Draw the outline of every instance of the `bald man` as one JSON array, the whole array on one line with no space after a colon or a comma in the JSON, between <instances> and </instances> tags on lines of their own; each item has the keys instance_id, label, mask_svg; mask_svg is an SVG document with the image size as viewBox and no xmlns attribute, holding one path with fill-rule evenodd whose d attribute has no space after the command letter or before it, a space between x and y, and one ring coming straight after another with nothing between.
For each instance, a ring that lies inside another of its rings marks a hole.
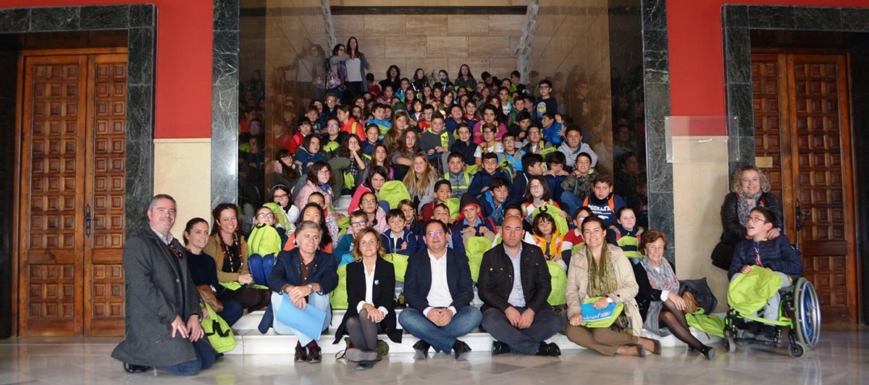
<instances>
[{"instance_id":1,"label":"bald man","mask_svg":"<svg viewBox=\"0 0 869 385\"><path fill-rule=\"evenodd\" d=\"M478 284L478 295L484 303L482 309L483 315L482 326L497 340L493 343L492 354L496 355L508 353L547 356L560 356L560 348L554 343L544 342L563 328L563 322L560 316L553 311L547 301L551 288L551 280L546 261L539 247L522 242L524 235L522 219L514 216L504 218L501 231L502 243L485 253L482 260Z\"/></svg>"}]
</instances>

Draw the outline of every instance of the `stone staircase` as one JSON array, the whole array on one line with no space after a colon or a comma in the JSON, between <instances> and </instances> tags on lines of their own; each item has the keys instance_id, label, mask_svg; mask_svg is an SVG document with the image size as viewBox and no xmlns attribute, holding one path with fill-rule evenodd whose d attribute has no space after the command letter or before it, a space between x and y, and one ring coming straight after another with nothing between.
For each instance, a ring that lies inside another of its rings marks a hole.
<instances>
[{"instance_id":1,"label":"stone staircase","mask_svg":"<svg viewBox=\"0 0 869 385\"><path fill-rule=\"evenodd\" d=\"M272 328L265 334L260 333L257 328L265 311L255 311L242 317L233 327L236 332L237 345L235 349L225 354L268 354L272 355L281 354L293 354L297 339L294 335L278 335ZM328 330L322 335L319 343L325 356L336 353L345 348L344 342L333 344L335 332L342 320L346 310L333 310L331 323ZM461 338L465 342L476 352L490 351L494 340L490 334L478 329ZM408 333L405 333L400 344L396 344L383 335L383 339L390 345L390 353L413 353L413 344L419 340ZM684 343L672 336L661 338L644 330L642 336L661 340L662 347L685 347ZM547 342L555 342L563 350L584 349L571 342L563 334L556 334ZM346 215L352 197L348 195L343 195L334 202L334 211ZM692 329L692 333L704 344L717 343L721 338L708 335L701 331ZM476 288L474 305L479 307L483 304L476 295ZM396 289L396 295L402 291L399 285ZM402 309L395 309L399 314Z\"/></svg>"},{"instance_id":2,"label":"stone staircase","mask_svg":"<svg viewBox=\"0 0 869 385\"><path fill-rule=\"evenodd\" d=\"M265 311L257 311L248 314L241 318L233 327L237 332L236 336L237 344L236 348L225 354L293 354L297 339L294 335L277 335L272 328L265 334L261 334L257 328ZM333 344L335 331L342 321L345 310L333 310L331 323L328 330L321 336L320 345L325 355L333 354L345 348L344 342ZM490 351L494 339L487 333L478 329L461 338L465 342L476 352ZM390 346L390 353L413 353L413 345L418 339L408 333L404 333L401 344L396 344L384 336L382 337ZM660 340L662 347L684 347L686 345L672 335L662 338L643 330L643 336ZM563 334L557 334L547 341L554 342L563 350L584 349L571 342ZM698 330L692 329L692 333L704 344L717 343L721 338L708 335ZM399 314L403 309L395 309Z\"/></svg>"}]
</instances>

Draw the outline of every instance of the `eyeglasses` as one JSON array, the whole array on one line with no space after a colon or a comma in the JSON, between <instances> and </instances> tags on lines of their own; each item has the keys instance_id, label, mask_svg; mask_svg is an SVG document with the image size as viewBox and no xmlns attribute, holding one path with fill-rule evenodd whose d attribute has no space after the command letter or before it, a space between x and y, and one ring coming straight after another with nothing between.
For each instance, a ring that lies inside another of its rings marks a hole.
<instances>
[{"instance_id":1,"label":"eyeglasses","mask_svg":"<svg viewBox=\"0 0 869 385\"><path fill-rule=\"evenodd\" d=\"M364 199L360 201L362 202L360 203L365 204L376 204L377 202L377 200L373 199Z\"/></svg>"},{"instance_id":2,"label":"eyeglasses","mask_svg":"<svg viewBox=\"0 0 869 385\"><path fill-rule=\"evenodd\" d=\"M529 137L531 135L540 135L540 133L538 132L528 132Z\"/></svg>"},{"instance_id":3,"label":"eyeglasses","mask_svg":"<svg viewBox=\"0 0 869 385\"><path fill-rule=\"evenodd\" d=\"M262 213L264 214L259 214L255 217L259 219L266 218L273 218L275 217L273 213Z\"/></svg>"},{"instance_id":4,"label":"eyeglasses","mask_svg":"<svg viewBox=\"0 0 869 385\"><path fill-rule=\"evenodd\" d=\"M529 188L534 189L538 189L543 187L543 186L539 184L535 184L533 185L529 185Z\"/></svg>"},{"instance_id":5,"label":"eyeglasses","mask_svg":"<svg viewBox=\"0 0 869 385\"><path fill-rule=\"evenodd\" d=\"M318 173L318 174L325 175L331 174L331 171L327 169L323 169L325 170L320 170Z\"/></svg>"},{"instance_id":6,"label":"eyeglasses","mask_svg":"<svg viewBox=\"0 0 869 385\"><path fill-rule=\"evenodd\" d=\"M281 195L276 194L272 197L275 199L283 199L288 198L288 195L286 194L279 194Z\"/></svg>"},{"instance_id":7,"label":"eyeglasses","mask_svg":"<svg viewBox=\"0 0 869 385\"><path fill-rule=\"evenodd\" d=\"M747 219L750 222L760 222L765 223L767 222L764 217L758 216L748 216Z\"/></svg>"},{"instance_id":8,"label":"eyeglasses","mask_svg":"<svg viewBox=\"0 0 869 385\"><path fill-rule=\"evenodd\" d=\"M340 126L339 125L334 123L330 124L329 123L328 127L336 128Z\"/></svg>"},{"instance_id":9,"label":"eyeglasses","mask_svg":"<svg viewBox=\"0 0 869 385\"><path fill-rule=\"evenodd\" d=\"M441 230L436 230L438 231L432 231L425 233L429 236L428 237L434 238L435 237L439 237L444 234L443 233Z\"/></svg>"},{"instance_id":10,"label":"eyeglasses","mask_svg":"<svg viewBox=\"0 0 869 385\"><path fill-rule=\"evenodd\" d=\"M357 221L355 222L350 222L351 226L356 227L366 226L367 225L367 221Z\"/></svg>"}]
</instances>

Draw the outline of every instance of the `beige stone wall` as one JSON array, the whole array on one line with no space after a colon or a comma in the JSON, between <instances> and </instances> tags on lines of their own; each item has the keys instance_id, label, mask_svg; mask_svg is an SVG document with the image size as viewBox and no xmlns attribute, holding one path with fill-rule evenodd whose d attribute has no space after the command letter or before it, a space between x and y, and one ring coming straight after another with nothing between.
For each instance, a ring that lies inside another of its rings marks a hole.
<instances>
[{"instance_id":1,"label":"beige stone wall","mask_svg":"<svg viewBox=\"0 0 869 385\"><path fill-rule=\"evenodd\" d=\"M411 77L415 68L424 68L427 74L445 68L453 81L462 64L467 64L478 81L482 72L487 71L498 77L507 77L516 67L516 50L526 19L526 15L334 15L333 20L336 39L344 45L350 36L355 36L359 42L360 51L364 53L371 66L370 71L378 81L384 79L388 67L394 63L400 68L404 77Z\"/></svg>"},{"instance_id":2,"label":"beige stone wall","mask_svg":"<svg viewBox=\"0 0 869 385\"><path fill-rule=\"evenodd\" d=\"M211 155L211 138L202 139L154 139L154 189L155 193L169 194L175 198L177 205L177 212L176 223L172 230L173 235L181 240L187 220L196 217L201 217L211 222L210 210L211 182L211 170L209 166Z\"/></svg>"},{"instance_id":3,"label":"beige stone wall","mask_svg":"<svg viewBox=\"0 0 869 385\"><path fill-rule=\"evenodd\" d=\"M675 231L676 242L675 257L677 272L680 279L695 279L705 277L719 302L717 311L721 312L726 311L726 291L728 284L726 272L712 265L710 255L722 232L720 220L720 207L729 186L727 137L697 137L673 136L673 180Z\"/></svg>"}]
</instances>

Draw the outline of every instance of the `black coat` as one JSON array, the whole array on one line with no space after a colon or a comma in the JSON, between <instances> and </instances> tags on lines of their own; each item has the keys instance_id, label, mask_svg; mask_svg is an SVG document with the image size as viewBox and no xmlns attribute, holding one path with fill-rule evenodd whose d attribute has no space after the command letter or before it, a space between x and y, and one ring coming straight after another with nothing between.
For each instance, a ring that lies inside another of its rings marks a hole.
<instances>
[{"instance_id":1,"label":"black coat","mask_svg":"<svg viewBox=\"0 0 869 385\"><path fill-rule=\"evenodd\" d=\"M393 342L401 343L402 330L396 328L396 315L394 307L395 279L394 265L381 258L377 258L375 267L373 292L372 296L373 304L376 308L385 307L388 312L381 322L381 329ZM342 336L346 334L345 328L348 318L352 316L358 316L357 306L359 302L365 301L367 291L364 266L363 262L354 262L347 265L346 273L348 300L348 308L336 332L335 343L339 342Z\"/></svg>"},{"instance_id":2,"label":"black coat","mask_svg":"<svg viewBox=\"0 0 869 385\"><path fill-rule=\"evenodd\" d=\"M507 302L513 287L514 275L513 265L509 256L507 256L503 243L484 253L481 264L477 287L479 297L484 303L482 309L483 313L490 308L495 308L503 312L512 306ZM523 243L520 258L520 269L522 285L526 307L531 309L536 313L549 307L547 300L551 292L551 278L546 261L539 247L525 243Z\"/></svg>"},{"instance_id":3,"label":"black coat","mask_svg":"<svg viewBox=\"0 0 869 385\"><path fill-rule=\"evenodd\" d=\"M112 351L112 357L130 364L155 367L170 366L197 359L192 343L177 333L173 339L171 324L178 315L186 323L193 313L201 317L198 295L190 275L186 261L181 260L168 249L166 244L148 227L142 234L128 239L125 245L123 255L123 265L125 272L125 339ZM185 248L176 239L171 242L182 254Z\"/></svg>"},{"instance_id":4,"label":"black coat","mask_svg":"<svg viewBox=\"0 0 869 385\"><path fill-rule=\"evenodd\" d=\"M661 301L662 290L654 289L651 286L647 272L641 263L632 264L633 270L639 289L635 299L638 305L642 319L645 322L649 307L652 301Z\"/></svg>"},{"instance_id":5,"label":"black coat","mask_svg":"<svg viewBox=\"0 0 869 385\"><path fill-rule=\"evenodd\" d=\"M423 249L409 258L405 276L404 294L407 306L422 311L430 306L427 299L432 283L432 272L427 249ZM473 289L473 282L471 278L468 258L464 255L451 249L446 249L447 267L447 278L449 290L453 300L450 305L458 311L464 307L470 305L474 298Z\"/></svg>"},{"instance_id":6,"label":"black coat","mask_svg":"<svg viewBox=\"0 0 869 385\"><path fill-rule=\"evenodd\" d=\"M739 222L738 205L739 196L735 193L727 194L721 207L720 213L722 224L724 230L720 240L728 245L733 246L746 238L746 228ZM784 229L784 218L780 201L776 196L770 193L762 193L756 205L769 208L775 214L776 218L773 228Z\"/></svg>"}]
</instances>

